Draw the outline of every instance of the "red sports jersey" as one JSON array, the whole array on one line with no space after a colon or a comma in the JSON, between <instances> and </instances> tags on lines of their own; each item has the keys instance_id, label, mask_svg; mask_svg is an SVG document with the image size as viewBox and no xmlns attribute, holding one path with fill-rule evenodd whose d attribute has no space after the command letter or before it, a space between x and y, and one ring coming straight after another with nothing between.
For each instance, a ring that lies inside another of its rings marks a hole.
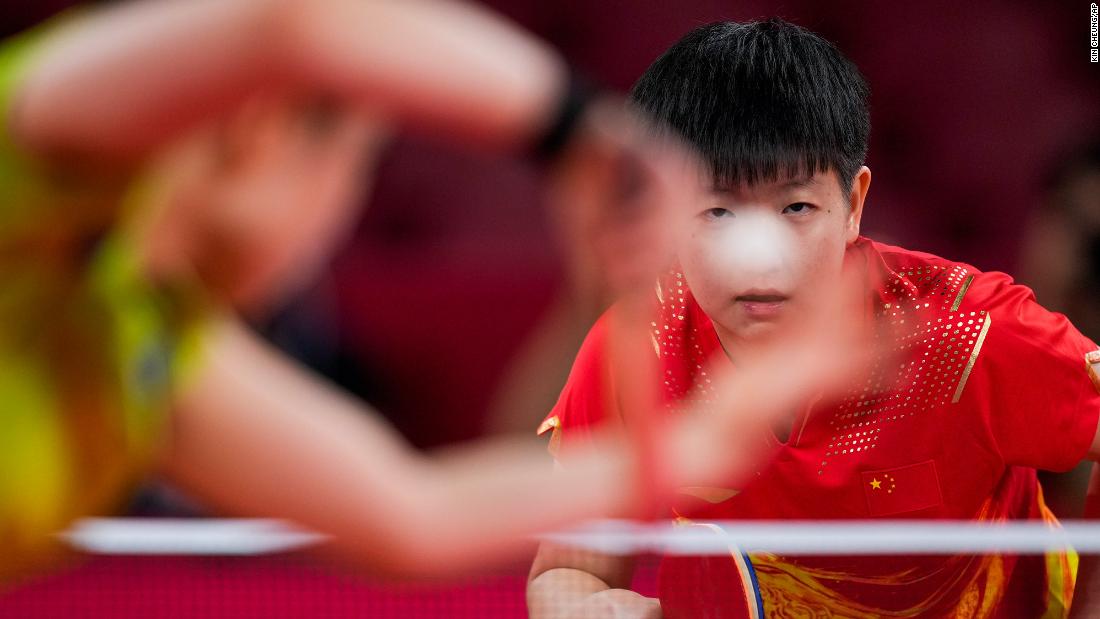
<instances>
[{"instance_id":1,"label":"red sports jersey","mask_svg":"<svg viewBox=\"0 0 1100 619\"><path fill-rule=\"evenodd\" d=\"M1044 506L1035 469L1066 471L1086 456L1097 428L1100 396L1090 380L1084 356L1096 347L1064 318L1037 305L1031 292L1000 273L983 273L970 266L860 238L847 252L846 266L866 273L868 310L899 326L891 347L899 355L879 364L841 399L812 406L795 422L786 443L769 436L774 455L746 483L730 488L684 488L674 513L692 521L738 518L789 519L945 518L989 521L1054 518ZM914 557L795 557L753 554L747 563L736 551L730 560L667 560L660 577L665 617L745 617L740 579L755 578L768 617L1023 617L1062 616L1071 598L1076 569L1075 555ZM670 412L684 399L707 401L707 360L725 359L712 323L697 305L681 273L672 272L657 286L658 318L652 331L654 348L661 361ZM553 430L552 450L586 441L589 428L605 420L605 322L602 318L587 336L559 401L539 431ZM742 602L721 609L732 590Z\"/></svg>"}]
</instances>

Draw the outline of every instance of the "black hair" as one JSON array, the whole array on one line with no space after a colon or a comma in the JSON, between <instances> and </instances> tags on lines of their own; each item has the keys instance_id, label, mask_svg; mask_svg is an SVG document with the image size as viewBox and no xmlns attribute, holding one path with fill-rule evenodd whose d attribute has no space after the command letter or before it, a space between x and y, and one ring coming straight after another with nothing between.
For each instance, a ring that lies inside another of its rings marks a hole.
<instances>
[{"instance_id":1,"label":"black hair","mask_svg":"<svg viewBox=\"0 0 1100 619\"><path fill-rule=\"evenodd\" d=\"M695 29L674 44L649 67L630 92L633 103L697 148L712 168L714 184L724 187L805 176L834 169L846 194L866 156L870 130L869 87L857 68L830 42L803 28L775 17L766 21L712 23Z\"/></svg>"}]
</instances>

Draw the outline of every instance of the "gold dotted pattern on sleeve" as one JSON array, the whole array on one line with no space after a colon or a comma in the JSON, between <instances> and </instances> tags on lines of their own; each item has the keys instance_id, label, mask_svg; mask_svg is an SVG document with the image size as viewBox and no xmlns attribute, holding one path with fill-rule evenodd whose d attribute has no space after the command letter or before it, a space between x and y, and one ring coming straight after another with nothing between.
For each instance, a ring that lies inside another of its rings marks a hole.
<instances>
[{"instance_id":1,"label":"gold dotted pattern on sleeve","mask_svg":"<svg viewBox=\"0 0 1100 619\"><path fill-rule=\"evenodd\" d=\"M986 311L949 311L958 306L964 287L972 280L965 267L928 265L894 273L885 286L886 297L891 300L879 306L879 313L889 326L884 336L893 339L884 349L890 353L874 363L866 379L846 395L829 423L833 433L818 472L819 476L831 460L860 454L876 448L884 432L902 432L905 420L950 405L988 318Z\"/></svg>"},{"instance_id":2,"label":"gold dotted pattern on sleeve","mask_svg":"<svg viewBox=\"0 0 1100 619\"><path fill-rule=\"evenodd\" d=\"M666 406L679 410L684 410L698 404L710 403L714 387L707 371L703 365L704 357L701 336L697 325L686 319L691 294L681 272L675 270L670 272L658 282L656 289L657 310L657 320L651 323L651 332L657 356L663 363L663 386L667 395ZM682 375L672 368L686 368L688 373Z\"/></svg>"}]
</instances>

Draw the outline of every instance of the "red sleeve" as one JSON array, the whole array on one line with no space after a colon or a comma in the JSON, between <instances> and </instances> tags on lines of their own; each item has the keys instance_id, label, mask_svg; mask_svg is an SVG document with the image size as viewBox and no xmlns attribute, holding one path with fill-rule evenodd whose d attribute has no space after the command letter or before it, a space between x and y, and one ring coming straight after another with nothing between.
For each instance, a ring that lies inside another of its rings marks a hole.
<instances>
[{"instance_id":1,"label":"red sleeve","mask_svg":"<svg viewBox=\"0 0 1100 619\"><path fill-rule=\"evenodd\" d=\"M549 445L550 452L556 457L564 447L568 449L589 442L593 429L603 423L606 417L606 403L608 399L607 363L606 359L607 317L605 313L593 326L587 335L578 353L566 383L556 404L539 427L538 434L552 433Z\"/></svg>"},{"instance_id":2,"label":"red sleeve","mask_svg":"<svg viewBox=\"0 0 1100 619\"><path fill-rule=\"evenodd\" d=\"M988 399L987 406L981 407L987 412L993 437L1005 463L1055 471L1069 470L1086 457L1095 435L1100 414L1100 395L1090 379L1085 356L1097 346L1077 331L1063 315L1048 311L1037 304L1030 289L1012 283L1012 279L1000 272L977 275L966 301L972 310L987 309L989 319L984 346L978 351L966 397Z\"/></svg>"}]
</instances>

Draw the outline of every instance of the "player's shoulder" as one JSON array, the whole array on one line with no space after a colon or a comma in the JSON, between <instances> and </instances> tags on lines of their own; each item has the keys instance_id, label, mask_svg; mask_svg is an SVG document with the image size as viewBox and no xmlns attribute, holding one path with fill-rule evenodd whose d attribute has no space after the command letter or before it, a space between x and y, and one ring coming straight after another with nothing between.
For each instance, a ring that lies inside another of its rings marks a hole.
<instances>
[{"instance_id":1,"label":"player's shoulder","mask_svg":"<svg viewBox=\"0 0 1100 619\"><path fill-rule=\"evenodd\" d=\"M900 324L920 325L937 331L947 338L960 338L982 352L983 357L1006 360L1005 366L1036 368L1042 359L1058 364L1068 362L1077 368L1087 352L1095 349L1095 345L1076 330L1063 315L1046 309L1039 304L1030 288L1016 283L1009 274L993 271L982 271L971 265L934 255L874 242L874 249L881 258L885 273L881 292L887 315Z\"/></svg>"},{"instance_id":2,"label":"player's shoulder","mask_svg":"<svg viewBox=\"0 0 1100 619\"><path fill-rule=\"evenodd\" d=\"M537 429L539 435L550 434L550 451L556 455L560 448L564 432L568 433L570 442L584 441L592 426L602 424L605 416L605 401L608 387L605 377L608 332L609 310L595 322L589 330L577 354L565 384L556 403Z\"/></svg>"},{"instance_id":3,"label":"player's shoulder","mask_svg":"<svg viewBox=\"0 0 1100 619\"><path fill-rule=\"evenodd\" d=\"M990 311L1007 303L1035 299L1029 288L1015 283L1012 277L1002 272L981 270L970 264L926 252L913 250L868 239L870 246L880 256L885 269L884 292L905 301L913 301L932 309L950 313L962 311Z\"/></svg>"}]
</instances>

